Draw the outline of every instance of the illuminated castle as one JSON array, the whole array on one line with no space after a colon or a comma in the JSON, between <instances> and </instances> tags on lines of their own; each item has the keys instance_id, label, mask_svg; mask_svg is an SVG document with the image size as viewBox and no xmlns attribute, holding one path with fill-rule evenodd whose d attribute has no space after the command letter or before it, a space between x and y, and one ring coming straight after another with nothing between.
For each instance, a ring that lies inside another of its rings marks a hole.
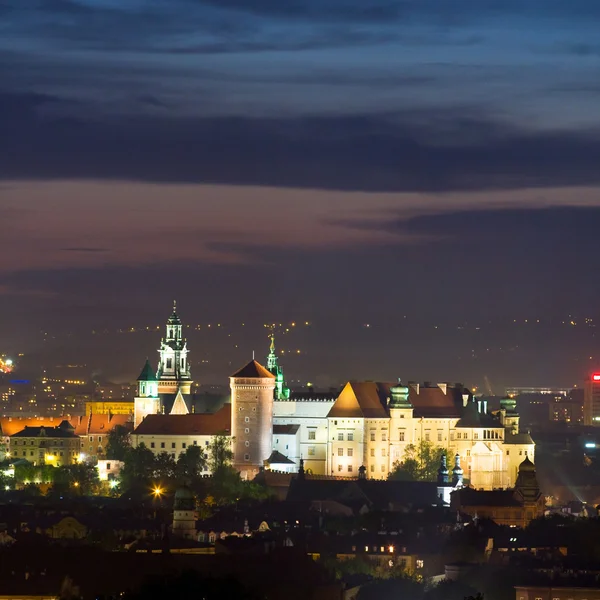
<instances>
[{"instance_id":1,"label":"illuminated castle","mask_svg":"<svg viewBox=\"0 0 600 600\"><path fill-rule=\"evenodd\" d=\"M191 393L191 379L186 341L182 336L182 325L174 307L167 323L166 337L161 341L159 366L156 374L147 360L138 380L138 393L135 399L134 444L143 443L157 453L168 451L176 456L190 444L207 445L215 433L228 431L233 438L234 465L245 478L250 478L262 468L296 472L302 459L306 473L355 478L363 466L368 478L385 479L399 462L423 442L442 447L463 471L465 482L478 489L509 488L515 486L519 466L526 457L533 461L535 444L528 433L519 431L519 417L514 399L503 400L499 411L491 414L485 400L478 399L462 384L430 383L348 382L339 393L293 392L286 386L282 367L278 363L273 335L265 367L253 360L230 377L231 403L208 406Z\"/></svg>"}]
</instances>

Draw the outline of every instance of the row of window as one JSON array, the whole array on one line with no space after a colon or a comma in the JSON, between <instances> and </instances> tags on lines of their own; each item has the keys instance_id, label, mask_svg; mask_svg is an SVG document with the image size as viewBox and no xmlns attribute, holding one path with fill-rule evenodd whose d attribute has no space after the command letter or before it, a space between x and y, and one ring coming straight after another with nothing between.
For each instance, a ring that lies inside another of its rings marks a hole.
<instances>
[{"instance_id":1,"label":"row of window","mask_svg":"<svg viewBox=\"0 0 600 600\"><path fill-rule=\"evenodd\" d=\"M376 441L376 431L372 430L370 432L370 441ZM382 431L381 436L381 441L385 442L386 440L387 442L387 431Z\"/></svg>"},{"instance_id":2,"label":"row of window","mask_svg":"<svg viewBox=\"0 0 600 600\"><path fill-rule=\"evenodd\" d=\"M347 436L346 439L348 441L354 441L354 432L349 432L345 435ZM338 432L338 441L345 441L344 438L344 433L342 432Z\"/></svg>"},{"instance_id":3,"label":"row of window","mask_svg":"<svg viewBox=\"0 0 600 600\"><path fill-rule=\"evenodd\" d=\"M171 449L176 449L177 447L177 443L172 441L171 445ZM187 443L182 441L181 446L182 450L187 448ZM161 449L165 449L166 445L166 443L164 442L160 442L160 447ZM150 442L150 448L152 449L156 448L156 446L155 442ZM194 446L197 446L198 444L196 440L194 440L193 443ZM209 446L209 441L205 441L205 446Z\"/></svg>"},{"instance_id":4,"label":"row of window","mask_svg":"<svg viewBox=\"0 0 600 600\"><path fill-rule=\"evenodd\" d=\"M64 444L63 440L54 441L50 442L49 440L42 441L36 440L32 440L28 443L32 446L38 444L42 447L46 444L57 446L63 446ZM25 440L21 441L14 439L10 439L11 446L16 446L20 445L27 446L27 441ZM74 438L71 442L77 443ZM66 444L69 445L69 443Z\"/></svg>"},{"instance_id":5,"label":"row of window","mask_svg":"<svg viewBox=\"0 0 600 600\"><path fill-rule=\"evenodd\" d=\"M382 448L381 451L381 455L382 457L386 457L387 453L386 448ZM370 455L371 457L375 457L375 450L376 449L372 448L370 450Z\"/></svg>"},{"instance_id":6,"label":"row of window","mask_svg":"<svg viewBox=\"0 0 600 600\"><path fill-rule=\"evenodd\" d=\"M383 473L387 471L386 465L383 464L379 466L382 473ZM338 472L342 472L344 469L344 465L340 464L338 464ZM347 465L347 471L349 472L353 472L353 465ZM375 472L375 465L371 463L370 468L370 472Z\"/></svg>"}]
</instances>

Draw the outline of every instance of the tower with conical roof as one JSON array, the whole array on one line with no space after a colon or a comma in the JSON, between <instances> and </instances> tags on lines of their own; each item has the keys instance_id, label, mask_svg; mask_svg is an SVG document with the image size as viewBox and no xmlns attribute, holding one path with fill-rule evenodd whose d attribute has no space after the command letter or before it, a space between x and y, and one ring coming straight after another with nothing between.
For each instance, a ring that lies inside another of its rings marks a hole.
<instances>
[{"instance_id":1,"label":"tower with conical roof","mask_svg":"<svg viewBox=\"0 0 600 600\"><path fill-rule=\"evenodd\" d=\"M264 461L269 457L272 451L273 423L273 407L275 384L275 376L266 368L253 359L246 365L234 373L230 378L232 414L231 433L233 440L234 466L240 473L243 479L252 479L264 465Z\"/></svg>"},{"instance_id":2,"label":"tower with conical roof","mask_svg":"<svg viewBox=\"0 0 600 600\"><path fill-rule=\"evenodd\" d=\"M275 400L287 400L290 396L290 389L285 384L283 369L279 364L276 352L274 338L274 333L270 335L271 342L268 356L267 357L267 368L275 377Z\"/></svg>"},{"instance_id":3,"label":"tower with conical roof","mask_svg":"<svg viewBox=\"0 0 600 600\"><path fill-rule=\"evenodd\" d=\"M148 359L147 360L137 380L137 394L134 400L134 427L137 427L148 414L155 414L160 412L160 401L158 393L158 381L155 373Z\"/></svg>"},{"instance_id":4,"label":"tower with conical roof","mask_svg":"<svg viewBox=\"0 0 600 600\"><path fill-rule=\"evenodd\" d=\"M182 334L182 323L176 309L176 303L174 302L172 312L166 324L166 336L161 341L159 352L159 365L157 374L158 380L158 394L175 394L179 391L185 395L190 393L192 383L189 365L187 344Z\"/></svg>"}]
</instances>

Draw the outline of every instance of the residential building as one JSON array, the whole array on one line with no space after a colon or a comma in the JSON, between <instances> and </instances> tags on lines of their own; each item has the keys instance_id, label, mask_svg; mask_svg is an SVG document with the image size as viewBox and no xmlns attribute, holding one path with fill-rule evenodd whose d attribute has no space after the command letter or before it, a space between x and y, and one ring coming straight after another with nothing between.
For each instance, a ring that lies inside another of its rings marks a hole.
<instances>
[{"instance_id":1,"label":"residential building","mask_svg":"<svg viewBox=\"0 0 600 600\"><path fill-rule=\"evenodd\" d=\"M68 421L64 420L56 427L27 427L10 437L11 454L14 459L21 458L25 459L37 466L42 465L62 466L77 463L80 459L80 439L75 433L74 428Z\"/></svg>"}]
</instances>

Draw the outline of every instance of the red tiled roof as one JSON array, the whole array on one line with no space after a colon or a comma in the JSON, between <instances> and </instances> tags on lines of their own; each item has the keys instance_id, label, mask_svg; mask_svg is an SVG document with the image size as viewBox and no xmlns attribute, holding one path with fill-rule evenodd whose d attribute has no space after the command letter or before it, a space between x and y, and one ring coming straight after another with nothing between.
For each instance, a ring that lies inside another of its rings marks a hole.
<instances>
[{"instance_id":1,"label":"red tiled roof","mask_svg":"<svg viewBox=\"0 0 600 600\"><path fill-rule=\"evenodd\" d=\"M199 414L171 415L155 414L146 416L134 431L134 435L214 435L225 432L229 432L231 428L231 404L227 403L220 410L213 414Z\"/></svg>"},{"instance_id":2,"label":"red tiled roof","mask_svg":"<svg viewBox=\"0 0 600 600\"><path fill-rule=\"evenodd\" d=\"M414 407L414 415L418 417L422 416L427 417L451 417L456 418L460 417L462 404L462 388L447 387L446 393L438 386L429 387L419 386L418 394L413 386L409 386L409 401Z\"/></svg>"},{"instance_id":3,"label":"red tiled roof","mask_svg":"<svg viewBox=\"0 0 600 600\"><path fill-rule=\"evenodd\" d=\"M238 371L234 373L231 377L236 378L265 378L274 379L275 377L273 374L255 360L252 360Z\"/></svg>"},{"instance_id":4,"label":"red tiled roof","mask_svg":"<svg viewBox=\"0 0 600 600\"><path fill-rule=\"evenodd\" d=\"M90 434L98 435L107 434L117 426L127 426L131 421L130 415L119 415L93 414L88 416L80 417L75 427L75 434L82 436Z\"/></svg>"},{"instance_id":5,"label":"red tiled roof","mask_svg":"<svg viewBox=\"0 0 600 600\"><path fill-rule=\"evenodd\" d=\"M387 402L390 395L390 389L397 383L365 381L367 382L348 382L338 397L328 416L340 418L385 418L389 417ZM419 386L418 391L411 385L409 389L409 402L413 405L415 417L433 417L459 418L461 414L463 393L470 393L465 388L447 385L445 394L443 389L437 385L429 387Z\"/></svg>"}]
</instances>

